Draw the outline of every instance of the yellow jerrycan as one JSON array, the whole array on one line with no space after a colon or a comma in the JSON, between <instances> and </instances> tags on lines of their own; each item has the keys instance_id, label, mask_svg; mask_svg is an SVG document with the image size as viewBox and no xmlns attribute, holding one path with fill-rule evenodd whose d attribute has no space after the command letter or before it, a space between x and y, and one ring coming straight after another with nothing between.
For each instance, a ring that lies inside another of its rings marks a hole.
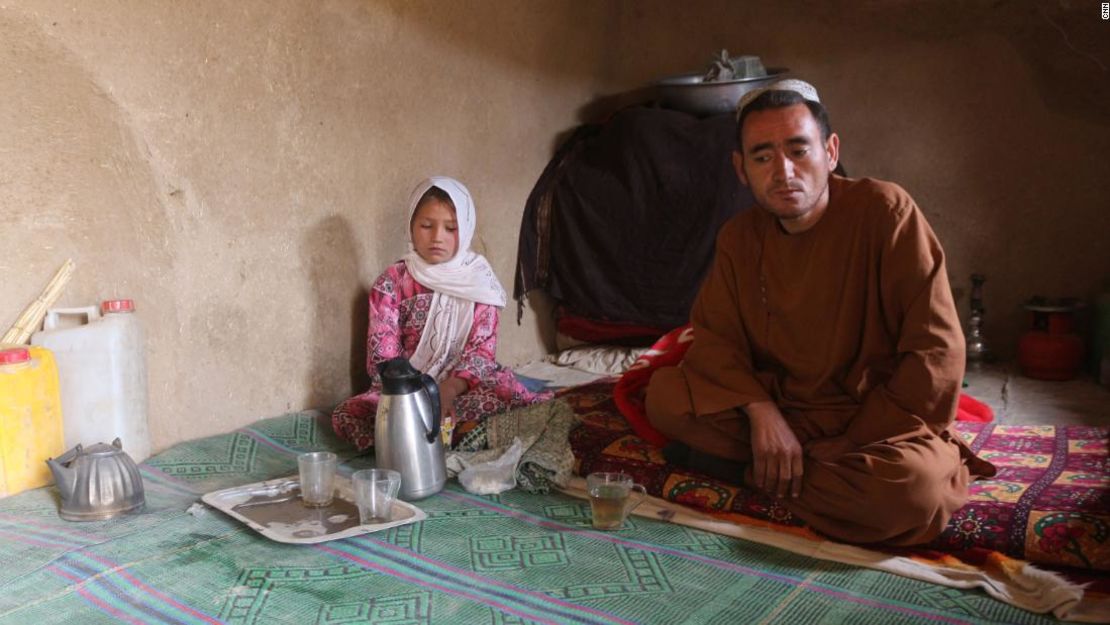
<instances>
[{"instance_id":1,"label":"yellow jerrycan","mask_svg":"<svg viewBox=\"0 0 1110 625\"><path fill-rule=\"evenodd\" d=\"M52 483L52 475L45 461L63 453L62 420L57 368L52 353L45 348L34 346L0 346L0 498L29 489Z\"/></svg>"}]
</instances>

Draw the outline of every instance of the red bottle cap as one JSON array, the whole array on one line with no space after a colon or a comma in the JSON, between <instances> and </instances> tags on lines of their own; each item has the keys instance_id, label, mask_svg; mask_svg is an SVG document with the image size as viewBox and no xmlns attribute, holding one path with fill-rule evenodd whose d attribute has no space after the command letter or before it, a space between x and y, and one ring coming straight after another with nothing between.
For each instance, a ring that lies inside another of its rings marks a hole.
<instances>
[{"instance_id":1,"label":"red bottle cap","mask_svg":"<svg viewBox=\"0 0 1110 625\"><path fill-rule=\"evenodd\" d=\"M106 300L101 303L101 313L116 313L127 312L129 313L134 311L134 305L133 300L127 299L121 299L117 300Z\"/></svg>"},{"instance_id":2,"label":"red bottle cap","mask_svg":"<svg viewBox=\"0 0 1110 625\"><path fill-rule=\"evenodd\" d=\"M30 360L30 353L28 349L24 348L10 348L8 349L0 350L0 365L16 364L26 362Z\"/></svg>"}]
</instances>

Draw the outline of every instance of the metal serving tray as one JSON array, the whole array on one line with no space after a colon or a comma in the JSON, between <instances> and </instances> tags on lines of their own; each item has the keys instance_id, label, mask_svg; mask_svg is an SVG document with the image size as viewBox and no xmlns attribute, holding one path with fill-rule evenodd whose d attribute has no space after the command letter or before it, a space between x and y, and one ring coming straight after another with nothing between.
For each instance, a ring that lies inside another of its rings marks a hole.
<instances>
[{"instance_id":1,"label":"metal serving tray","mask_svg":"<svg viewBox=\"0 0 1110 625\"><path fill-rule=\"evenodd\" d=\"M422 510L407 502L395 500L391 513L391 520L385 523L361 525L349 478L336 474L336 497L327 507L309 508L302 504L298 477L281 478L214 491L201 496L203 502L246 524L268 538L282 543L311 544L340 539L378 531L423 520L427 516Z\"/></svg>"}]
</instances>

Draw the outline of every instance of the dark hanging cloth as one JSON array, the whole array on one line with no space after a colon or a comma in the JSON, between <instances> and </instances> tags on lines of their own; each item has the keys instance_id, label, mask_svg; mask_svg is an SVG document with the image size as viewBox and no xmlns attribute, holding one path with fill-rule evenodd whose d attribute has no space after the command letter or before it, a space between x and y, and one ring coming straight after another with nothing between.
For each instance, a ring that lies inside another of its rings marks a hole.
<instances>
[{"instance_id":1,"label":"dark hanging cloth","mask_svg":"<svg viewBox=\"0 0 1110 625\"><path fill-rule=\"evenodd\" d=\"M687 323L690 307L712 257L715 238L721 224L734 214L755 204L752 197L736 178L730 157L735 145L735 121L732 113L703 118L672 110L636 106L619 112L603 124L580 126L560 148L541 176L527 201L520 234L514 290L519 320L524 297L531 289L542 288L560 302L566 313L586 320L660 328L661 332Z\"/></svg>"}]
</instances>

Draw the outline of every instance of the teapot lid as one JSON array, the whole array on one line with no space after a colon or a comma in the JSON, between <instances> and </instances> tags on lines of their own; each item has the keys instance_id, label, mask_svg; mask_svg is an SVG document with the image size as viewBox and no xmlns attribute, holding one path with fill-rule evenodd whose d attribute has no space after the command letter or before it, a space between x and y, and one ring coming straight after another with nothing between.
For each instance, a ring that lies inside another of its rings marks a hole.
<instances>
[{"instance_id":1,"label":"teapot lid","mask_svg":"<svg viewBox=\"0 0 1110 625\"><path fill-rule=\"evenodd\" d=\"M378 371L382 382L383 392L392 395L405 394L418 391L424 388L420 371L414 368L406 358L398 357L383 362L378 365Z\"/></svg>"},{"instance_id":2,"label":"teapot lid","mask_svg":"<svg viewBox=\"0 0 1110 625\"><path fill-rule=\"evenodd\" d=\"M87 446L79 446L79 451L78 455L105 456L110 456L123 454L122 444L119 438L116 438L111 445L102 442Z\"/></svg>"}]
</instances>

